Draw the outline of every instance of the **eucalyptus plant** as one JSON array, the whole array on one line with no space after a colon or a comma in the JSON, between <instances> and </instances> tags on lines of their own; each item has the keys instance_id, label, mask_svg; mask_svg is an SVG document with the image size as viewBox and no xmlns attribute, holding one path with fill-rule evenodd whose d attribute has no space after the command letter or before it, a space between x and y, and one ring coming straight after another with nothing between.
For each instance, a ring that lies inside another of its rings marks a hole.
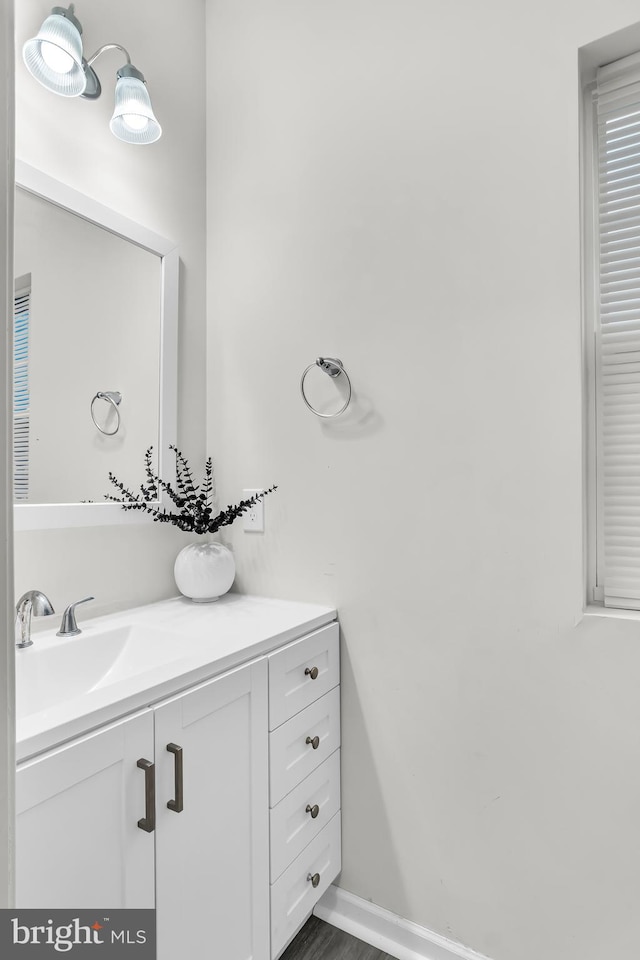
<instances>
[{"instance_id":1,"label":"eucalyptus plant","mask_svg":"<svg viewBox=\"0 0 640 960\"><path fill-rule=\"evenodd\" d=\"M174 444L168 448L174 452L176 460L176 477L175 486L164 480L154 472L152 460L152 445L147 450L144 457L146 481L141 485L138 492L134 492L125 486L113 473L109 472L109 480L121 495L105 494L105 500L120 503L124 510L140 510L152 516L154 521L170 523L184 531L199 534L211 534L232 523L266 496L277 489L277 484L234 505L230 505L216 513L214 508L215 492L212 458L207 459L204 470L204 477L201 483L197 483L187 460ZM159 499L161 492L165 493L177 509L173 512L151 502Z\"/></svg>"}]
</instances>

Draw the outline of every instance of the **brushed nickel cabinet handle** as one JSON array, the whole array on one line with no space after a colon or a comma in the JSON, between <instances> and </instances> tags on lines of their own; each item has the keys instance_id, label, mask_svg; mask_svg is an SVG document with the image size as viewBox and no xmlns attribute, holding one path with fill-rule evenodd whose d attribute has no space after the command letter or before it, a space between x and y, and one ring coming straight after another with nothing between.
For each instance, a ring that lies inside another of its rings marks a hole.
<instances>
[{"instance_id":1,"label":"brushed nickel cabinet handle","mask_svg":"<svg viewBox=\"0 0 640 960\"><path fill-rule=\"evenodd\" d=\"M155 764L141 757L137 762L137 767L145 771L145 817L138 820L137 825L139 828L149 833L153 832L155 828Z\"/></svg>"},{"instance_id":2,"label":"brushed nickel cabinet handle","mask_svg":"<svg viewBox=\"0 0 640 960\"><path fill-rule=\"evenodd\" d=\"M309 676L313 680L317 679L319 672L318 668L319 667L315 666L311 668L307 667L305 670L305 675Z\"/></svg>"},{"instance_id":3,"label":"brushed nickel cabinet handle","mask_svg":"<svg viewBox=\"0 0 640 960\"><path fill-rule=\"evenodd\" d=\"M306 812L310 813L313 819L317 818L319 811L319 806L316 804L313 805L307 804L305 811Z\"/></svg>"},{"instance_id":4,"label":"brushed nickel cabinet handle","mask_svg":"<svg viewBox=\"0 0 640 960\"><path fill-rule=\"evenodd\" d=\"M167 807L174 812L179 813L183 811L183 751L182 747L174 743L169 743L166 747L167 751L174 755L175 798L167 802Z\"/></svg>"},{"instance_id":5,"label":"brushed nickel cabinet handle","mask_svg":"<svg viewBox=\"0 0 640 960\"><path fill-rule=\"evenodd\" d=\"M309 873L306 880L311 882L313 887L315 888L319 885L320 881L320 874L318 873L313 874Z\"/></svg>"},{"instance_id":6,"label":"brushed nickel cabinet handle","mask_svg":"<svg viewBox=\"0 0 640 960\"><path fill-rule=\"evenodd\" d=\"M315 751L318 747L321 739L317 735L312 738L309 736L306 737L305 743L308 745L310 744Z\"/></svg>"}]
</instances>

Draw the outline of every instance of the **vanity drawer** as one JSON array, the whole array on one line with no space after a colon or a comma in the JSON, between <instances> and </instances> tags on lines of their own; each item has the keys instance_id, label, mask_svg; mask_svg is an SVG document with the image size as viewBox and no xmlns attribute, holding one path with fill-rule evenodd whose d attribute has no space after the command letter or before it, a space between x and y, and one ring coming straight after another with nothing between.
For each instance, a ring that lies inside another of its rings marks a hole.
<instances>
[{"instance_id":1,"label":"vanity drawer","mask_svg":"<svg viewBox=\"0 0 640 960\"><path fill-rule=\"evenodd\" d=\"M270 804L273 808L278 802L334 752L340 744L340 688L336 687L330 692L282 725L270 734Z\"/></svg>"},{"instance_id":2,"label":"vanity drawer","mask_svg":"<svg viewBox=\"0 0 640 960\"><path fill-rule=\"evenodd\" d=\"M271 888L271 939L272 957L276 957L291 939L305 920L311 913L315 904L341 870L341 820L339 811L317 836L293 862ZM312 877L317 877L317 886L313 886Z\"/></svg>"},{"instance_id":3,"label":"vanity drawer","mask_svg":"<svg viewBox=\"0 0 640 960\"><path fill-rule=\"evenodd\" d=\"M275 881L292 861L314 838L340 809L340 749L336 751L277 804L270 814L271 876L271 882Z\"/></svg>"},{"instance_id":4,"label":"vanity drawer","mask_svg":"<svg viewBox=\"0 0 640 960\"><path fill-rule=\"evenodd\" d=\"M269 656L269 728L272 730L318 699L339 683L339 630L337 622L331 624L293 643Z\"/></svg>"}]
</instances>

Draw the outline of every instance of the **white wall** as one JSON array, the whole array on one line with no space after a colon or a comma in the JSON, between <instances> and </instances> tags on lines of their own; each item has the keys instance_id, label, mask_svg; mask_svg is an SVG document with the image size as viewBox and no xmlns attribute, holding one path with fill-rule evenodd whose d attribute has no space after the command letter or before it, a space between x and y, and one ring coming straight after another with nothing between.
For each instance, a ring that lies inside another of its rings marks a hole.
<instances>
[{"instance_id":1,"label":"white wall","mask_svg":"<svg viewBox=\"0 0 640 960\"><path fill-rule=\"evenodd\" d=\"M16 156L179 244L181 260L179 356L179 444L196 465L204 460L205 346L204 205L204 6L201 0L180 3L180 16L169 0L112 0L108 3L85 0L75 8L84 30L85 54L90 55L102 44L116 41L128 49L134 63L144 73L164 137L156 144L138 147L119 142L109 131L116 71L125 59L116 51L107 52L94 64L103 86L102 98L94 103L57 97L42 88L25 70L20 53L24 40L34 35L50 8L36 0L23 0L16 4ZM17 534L15 548L16 595L34 586L47 592L57 609L79 597L92 593L98 599L83 611L85 616L173 595L176 591L172 573L175 554L188 539L166 525L150 524L146 526ZM172 68L187 63L188 69ZM145 451L140 447L140 466Z\"/></svg>"},{"instance_id":2,"label":"white wall","mask_svg":"<svg viewBox=\"0 0 640 960\"><path fill-rule=\"evenodd\" d=\"M499 960L592 960L636 954L640 940L640 695L640 622L583 617L578 47L638 19L638 5L627 0L426 3L421 0L208 0L208 447L217 454L220 494L277 482L281 489L267 501L267 529L263 537L232 530L241 589L337 604L343 625L344 790L344 888ZM299 399L298 384L303 368L320 354L342 358L357 391L351 415L328 426L314 419Z\"/></svg>"},{"instance_id":3,"label":"white wall","mask_svg":"<svg viewBox=\"0 0 640 960\"><path fill-rule=\"evenodd\" d=\"M0 862L4 865L0 872L0 908L12 906L14 891L14 783L15 755L14 676L13 598L11 490L9 480L8 443L11 406L8 401L12 384L10 373L12 353L9 347L11 340L9 325L5 320L0 338L0 392L4 400L2 417L0 421L0 561L0 616L1 632L4 637L0 659L0 790ZM6 319L12 316L10 308L13 292L12 235L13 223L13 200L11 188L14 174L13 43L13 0L1 0L0 5L0 143L0 280L0 298Z\"/></svg>"}]
</instances>

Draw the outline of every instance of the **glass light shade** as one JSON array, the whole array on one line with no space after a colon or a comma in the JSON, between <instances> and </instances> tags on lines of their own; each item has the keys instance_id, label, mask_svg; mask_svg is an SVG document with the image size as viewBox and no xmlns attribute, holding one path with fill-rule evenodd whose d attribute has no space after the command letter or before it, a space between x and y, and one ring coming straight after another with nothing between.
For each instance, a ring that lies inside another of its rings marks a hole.
<instances>
[{"instance_id":1,"label":"glass light shade","mask_svg":"<svg viewBox=\"0 0 640 960\"><path fill-rule=\"evenodd\" d=\"M82 38L76 26L67 18L58 14L51 14L43 23L37 36L27 41L23 48L23 58L28 70L41 84L51 91L67 97L74 97L82 94L86 86L86 79L82 62Z\"/></svg>"},{"instance_id":2,"label":"glass light shade","mask_svg":"<svg viewBox=\"0 0 640 960\"><path fill-rule=\"evenodd\" d=\"M75 62L72 56L60 47L48 41L42 41L40 45L40 52L44 61L49 68L55 72L63 74L68 73L73 69Z\"/></svg>"},{"instance_id":3,"label":"glass light shade","mask_svg":"<svg viewBox=\"0 0 640 960\"><path fill-rule=\"evenodd\" d=\"M154 114L147 89L143 81L131 76L118 77L115 92L115 106L114 113L110 122L110 129L115 136L128 143L141 144L152 143L159 139L162 133L161 128Z\"/></svg>"}]
</instances>

